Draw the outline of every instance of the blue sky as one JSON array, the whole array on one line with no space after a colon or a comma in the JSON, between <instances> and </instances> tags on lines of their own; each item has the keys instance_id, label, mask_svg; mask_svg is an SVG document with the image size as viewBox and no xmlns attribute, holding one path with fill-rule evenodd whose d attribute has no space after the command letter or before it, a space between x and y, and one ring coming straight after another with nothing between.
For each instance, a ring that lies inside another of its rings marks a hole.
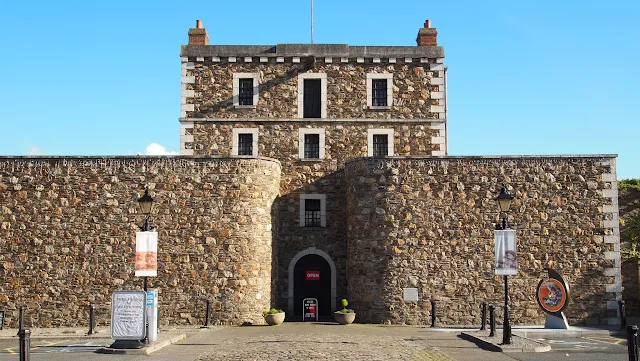
<instances>
[{"instance_id":1,"label":"blue sky","mask_svg":"<svg viewBox=\"0 0 640 361\"><path fill-rule=\"evenodd\" d=\"M450 155L549 154L618 154L618 178L640 178L640 110L640 28L636 19L640 13L640 1L628 0L499 1L315 0L315 42L360 45L414 45L417 32L427 18L438 31L438 42L445 47L445 63L449 68L449 151ZM84 1L4 1L0 3L0 125L0 155L123 155L144 153L151 143L158 144L150 153L179 150L180 67L179 51L196 19L202 19L212 44L252 44L309 43L309 0L255 1L109 1Z\"/></svg>"}]
</instances>

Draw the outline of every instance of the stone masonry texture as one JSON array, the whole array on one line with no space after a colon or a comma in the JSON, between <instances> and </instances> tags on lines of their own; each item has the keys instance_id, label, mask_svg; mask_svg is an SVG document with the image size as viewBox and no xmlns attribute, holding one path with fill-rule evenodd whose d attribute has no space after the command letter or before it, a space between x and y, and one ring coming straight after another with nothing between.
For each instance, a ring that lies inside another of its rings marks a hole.
<instances>
[{"instance_id":1,"label":"stone masonry texture","mask_svg":"<svg viewBox=\"0 0 640 361\"><path fill-rule=\"evenodd\" d=\"M204 322L205 298L213 301L213 324L263 323L262 310L272 307L287 309L293 280L288 278L293 261L313 248L335 265L336 301L347 297L360 322L396 324L430 324L431 300L436 300L438 325L479 325L481 302L503 303L503 279L493 275L493 229L500 218L495 199L503 182L516 198L508 219L517 227L519 275L509 278L513 324L541 324L545 319L533 295L546 266L564 274L572 292L566 314L572 324L607 324L616 319L615 302L621 295L615 156L447 157L446 80L442 47L350 47L345 44L279 44L275 46L226 46L186 45L181 53L180 157L0 157L0 308L8 311L8 326L16 327L16 305L27 305L26 325L39 327L87 325L89 303L98 305L98 324L109 324L111 293L116 290L142 288L143 279L134 277L135 233L143 220L136 201L147 185L157 201L151 222L159 231L158 276L150 278L150 287L160 289L160 324L198 324ZM299 119L299 74L323 72L326 79L326 118ZM392 106L385 110L367 108L367 73L393 74ZM326 227L300 227L300 194L319 194L326 197ZM233 79L235 73L257 74L258 98L256 106L234 107ZM302 127L323 129L325 158L312 160L299 158L299 132ZM368 129L393 129L394 157L368 158ZM257 156L233 156L233 128L257 128ZM403 288L418 288L419 302L403 302Z\"/></svg>"},{"instance_id":2,"label":"stone masonry texture","mask_svg":"<svg viewBox=\"0 0 640 361\"><path fill-rule=\"evenodd\" d=\"M418 123L401 124L384 122L338 123L317 121L295 122L208 122L195 123L193 130L195 154L221 156L231 154L232 128L259 128L259 155L279 159L283 168L280 195L274 206L279 224L274 226L274 241L278 246L277 271L274 275L275 304L281 308L286 308L288 293L288 273L289 263L297 253L311 247L316 247L328 253L337 266L337 300L347 297L346 286L348 282L346 275L346 217L344 176L342 170L346 161L353 157L367 156L367 128L380 128L395 129L394 146L396 154L411 156L430 154L430 138L438 133L427 125ZM327 198L327 227L319 229L310 229L298 226L300 193L312 193L325 194ZM320 128L325 130L325 159L311 160L300 160L298 153L300 128Z\"/></svg>"},{"instance_id":3,"label":"stone masonry texture","mask_svg":"<svg viewBox=\"0 0 640 361\"><path fill-rule=\"evenodd\" d=\"M3 281L0 285L0 309L11 311L23 304L27 306L26 325L39 327L88 325L88 304L97 304L98 325L109 324L111 296L113 290L142 288L142 278L134 277L135 233L143 220L136 201L147 184L155 200L155 211L151 219L159 234L158 277L150 277L150 287L160 289L160 319L162 324L198 324L204 321L204 297L212 300L213 320L219 324L263 323L260 311L270 306L272 261L271 208L280 184L280 164L275 160L252 159L156 157L78 158L0 158L0 272ZM16 312L7 315L7 327L16 327Z\"/></svg>"},{"instance_id":4,"label":"stone masonry texture","mask_svg":"<svg viewBox=\"0 0 640 361\"><path fill-rule=\"evenodd\" d=\"M439 91L437 86L430 86L434 71L429 71L428 64L393 64L353 63L348 64L334 63L329 64L319 63L312 69L305 63L248 63L230 63L223 59L218 63L213 63L207 58L203 61L195 62L196 58L190 58L194 65L193 69L187 70L186 76L195 76L195 84L185 84L186 90L194 90L194 97L188 98L187 104L194 104L194 110L187 112L187 118L298 118L298 75L304 73L325 73L327 77L327 118L424 119L438 119L438 113L430 113L430 105L440 105L440 99L431 99L430 95L431 91ZM394 106L388 110L375 110L367 109L366 73L392 73ZM234 73L260 73L259 101L255 109L236 110L233 105L233 95L232 80Z\"/></svg>"},{"instance_id":5,"label":"stone masonry texture","mask_svg":"<svg viewBox=\"0 0 640 361\"><path fill-rule=\"evenodd\" d=\"M507 184L515 197L508 220L517 228L518 275L509 277L512 319L515 324L542 324L544 315L533 297L539 279L546 276L545 267L556 269L565 276L571 291L569 306L565 311L571 324L606 323L609 315L605 302L615 300L615 293L606 292L606 287L615 280L605 275L605 269L613 267L613 260L606 259L605 252L614 250L614 245L603 242L605 234L603 207L611 202L601 195L612 183L601 181L601 174L609 172L604 158L484 158L462 157L455 159L405 158L391 159L358 159L348 162L345 169L348 218L348 294L361 322L429 324L430 320L430 300L436 300L438 324L479 324L480 303L490 301L500 306L504 297L502 276L494 276L493 229L499 221L495 198L501 183ZM404 287L418 288L420 300L416 303L405 303L401 295Z\"/></svg>"}]
</instances>

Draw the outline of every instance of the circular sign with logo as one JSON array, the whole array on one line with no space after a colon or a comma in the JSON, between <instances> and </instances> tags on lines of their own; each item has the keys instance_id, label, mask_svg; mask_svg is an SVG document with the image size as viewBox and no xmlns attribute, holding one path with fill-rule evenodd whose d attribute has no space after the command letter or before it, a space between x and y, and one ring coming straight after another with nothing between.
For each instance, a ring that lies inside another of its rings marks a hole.
<instances>
[{"instance_id":1,"label":"circular sign with logo","mask_svg":"<svg viewBox=\"0 0 640 361\"><path fill-rule=\"evenodd\" d=\"M567 290L562 282L553 278L543 279L538 284L536 295L538 303L543 310L549 313L556 313L562 311L566 305L567 299Z\"/></svg>"}]
</instances>

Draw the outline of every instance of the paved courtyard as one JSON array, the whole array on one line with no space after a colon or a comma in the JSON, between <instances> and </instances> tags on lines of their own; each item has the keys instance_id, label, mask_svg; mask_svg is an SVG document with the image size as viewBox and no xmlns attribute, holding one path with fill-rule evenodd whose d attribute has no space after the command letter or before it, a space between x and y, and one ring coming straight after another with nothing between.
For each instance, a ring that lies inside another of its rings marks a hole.
<instances>
[{"instance_id":1,"label":"paved courtyard","mask_svg":"<svg viewBox=\"0 0 640 361\"><path fill-rule=\"evenodd\" d=\"M186 334L187 338L149 355L114 355L93 353L101 346L108 346L112 342L104 330L96 337L56 338L33 339L31 361L141 361L145 360L170 361L256 360L260 361L283 360L364 360L368 361L383 360L452 360L499 361L508 360L531 361L554 361L560 358L567 361L618 361L627 360L625 339L608 336L570 338L545 340L552 345L552 351L544 353L500 353L483 350L471 342L460 339L456 330L438 331L428 327L394 326L355 324L344 326L328 323L286 323L277 327L259 326L236 327L232 326L217 326L209 329L187 328L177 328L163 331L163 337ZM0 339L0 361L17 359L17 341L14 330L10 330L11 338Z\"/></svg>"},{"instance_id":2,"label":"paved courtyard","mask_svg":"<svg viewBox=\"0 0 640 361\"><path fill-rule=\"evenodd\" d=\"M454 359L438 347L438 340L450 345L457 344L475 348L473 344L458 341L447 334L440 334L440 340L434 339L437 334L430 332L428 342L426 337L420 335L421 329L398 327L386 327L370 325L351 325L347 326L314 324L289 323L276 327L256 327L228 329L224 331L224 338L212 354L202 356L200 360L367 360L437 360L448 361Z\"/></svg>"}]
</instances>

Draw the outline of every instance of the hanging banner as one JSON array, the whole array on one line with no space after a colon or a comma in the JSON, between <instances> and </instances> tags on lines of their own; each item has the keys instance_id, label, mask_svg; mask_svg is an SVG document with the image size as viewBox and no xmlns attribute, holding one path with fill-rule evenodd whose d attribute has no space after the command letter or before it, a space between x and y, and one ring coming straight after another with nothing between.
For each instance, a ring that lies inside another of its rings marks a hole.
<instances>
[{"instance_id":1,"label":"hanging banner","mask_svg":"<svg viewBox=\"0 0 640 361\"><path fill-rule=\"evenodd\" d=\"M516 231L514 230L494 230L495 254L495 266L496 264L495 273L497 275L517 275Z\"/></svg>"},{"instance_id":2,"label":"hanging banner","mask_svg":"<svg viewBox=\"0 0 640 361\"><path fill-rule=\"evenodd\" d=\"M135 276L145 277L146 276L153 277L157 276L157 256L158 234L157 232L136 232L136 248L135 271Z\"/></svg>"}]
</instances>

